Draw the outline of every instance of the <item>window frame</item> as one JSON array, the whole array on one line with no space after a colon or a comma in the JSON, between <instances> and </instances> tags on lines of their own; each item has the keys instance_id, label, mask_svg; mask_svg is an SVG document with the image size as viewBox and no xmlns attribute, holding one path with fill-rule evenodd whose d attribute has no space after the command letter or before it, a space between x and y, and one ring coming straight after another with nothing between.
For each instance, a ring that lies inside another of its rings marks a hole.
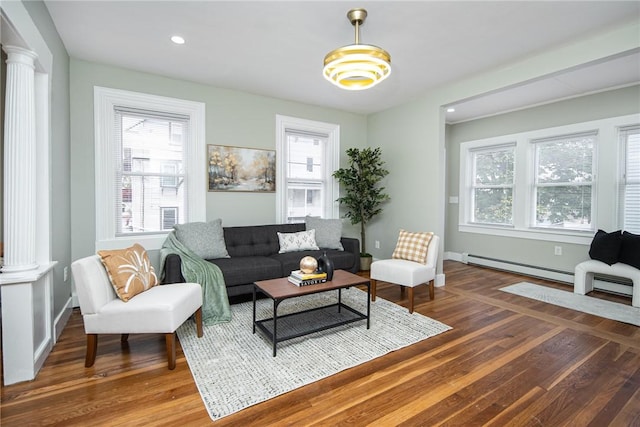
<instances>
[{"instance_id":1,"label":"window frame","mask_svg":"<svg viewBox=\"0 0 640 427\"><path fill-rule=\"evenodd\" d=\"M94 86L95 168L96 250L120 248L138 242L148 250L160 249L169 231L165 230L150 234L131 236L116 236L116 206L117 202L116 191L104 191L104 189L114 189L115 169L113 165L115 143L115 107L122 107L189 116L189 127L187 141L184 148L185 180L187 184L186 219L190 221L206 221L206 183L204 178L206 174L205 103L116 89Z\"/></svg>"},{"instance_id":2,"label":"window frame","mask_svg":"<svg viewBox=\"0 0 640 427\"><path fill-rule=\"evenodd\" d=\"M618 210L617 221L618 219L618 228L623 229L635 234L640 234L640 230L633 229L629 230L626 226L624 213L625 207L625 194L627 186L630 184L627 175L628 153L629 146L628 141L628 137L623 137L631 132L628 131L640 132L640 119L638 122L630 124L622 125L617 128L617 134L620 148L618 186L618 195L619 199L617 204ZM640 187L640 180L636 181L632 181L631 185Z\"/></svg>"},{"instance_id":3,"label":"window frame","mask_svg":"<svg viewBox=\"0 0 640 427\"><path fill-rule=\"evenodd\" d=\"M323 173L326 182L325 187L323 218L339 218L339 206L336 200L339 196L339 188L337 180L332 175L334 170L338 169L340 156L340 125L281 115L276 115L276 164L277 168L276 187L276 218L279 223L287 223L287 166L288 162L287 155L287 128L297 131L327 135L327 145L324 150Z\"/></svg>"},{"instance_id":4,"label":"window frame","mask_svg":"<svg viewBox=\"0 0 640 427\"><path fill-rule=\"evenodd\" d=\"M460 143L459 160L459 193L458 231L499 236L589 245L597 228L611 230L618 229L620 224L619 205L619 175L621 154L618 133L620 127L640 123L640 114L627 115L523 132L464 142ZM535 201L534 197L535 151L532 141L572 134L587 132L597 130L598 136L594 149L592 216L592 230L578 230L554 229L535 227ZM470 223L470 206L468 189L471 171L469 165L469 150L505 144L513 141L516 143L514 200L514 227ZM603 167L608 171L604 174L599 173Z\"/></svg>"}]
</instances>

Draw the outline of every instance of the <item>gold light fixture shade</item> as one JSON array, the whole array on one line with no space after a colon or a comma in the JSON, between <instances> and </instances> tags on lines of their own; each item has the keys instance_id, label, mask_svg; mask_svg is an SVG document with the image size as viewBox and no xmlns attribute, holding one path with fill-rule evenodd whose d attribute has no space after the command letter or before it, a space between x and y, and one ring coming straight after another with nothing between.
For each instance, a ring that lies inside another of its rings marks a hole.
<instances>
[{"instance_id":1,"label":"gold light fixture shade","mask_svg":"<svg viewBox=\"0 0 640 427\"><path fill-rule=\"evenodd\" d=\"M367 15L366 9L353 9L346 15L355 28L355 44L345 46L334 50L325 55L323 74L326 79L340 88L351 90L361 90L373 87L388 77L391 72L391 59L389 53L380 47L359 43L359 29Z\"/></svg>"}]
</instances>

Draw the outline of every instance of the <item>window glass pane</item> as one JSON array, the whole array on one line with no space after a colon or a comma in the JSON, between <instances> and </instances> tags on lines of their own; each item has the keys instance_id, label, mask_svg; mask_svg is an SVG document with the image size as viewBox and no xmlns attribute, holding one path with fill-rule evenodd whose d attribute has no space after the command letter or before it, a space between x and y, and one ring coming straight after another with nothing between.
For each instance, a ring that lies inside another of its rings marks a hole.
<instances>
[{"instance_id":1,"label":"window glass pane","mask_svg":"<svg viewBox=\"0 0 640 427\"><path fill-rule=\"evenodd\" d=\"M593 178L592 173L594 136L581 136L559 140L551 142L536 143L537 153L537 183L576 183L591 182Z\"/></svg>"},{"instance_id":2,"label":"window glass pane","mask_svg":"<svg viewBox=\"0 0 640 427\"><path fill-rule=\"evenodd\" d=\"M288 167L287 178L302 179L314 179L318 180L323 179L322 167L323 151L323 142L320 138L313 136L290 134L287 139L288 141L288 150L287 155Z\"/></svg>"},{"instance_id":3,"label":"window glass pane","mask_svg":"<svg viewBox=\"0 0 640 427\"><path fill-rule=\"evenodd\" d=\"M511 150L488 151L475 153L475 174L474 176L476 184L493 185L512 185L514 175L514 152L512 148Z\"/></svg>"},{"instance_id":4,"label":"window glass pane","mask_svg":"<svg viewBox=\"0 0 640 427\"><path fill-rule=\"evenodd\" d=\"M536 225L546 227L580 229L588 230L591 229L591 199L592 189L590 185L582 186L559 186L541 187L537 189L537 198Z\"/></svg>"},{"instance_id":5,"label":"window glass pane","mask_svg":"<svg viewBox=\"0 0 640 427\"><path fill-rule=\"evenodd\" d=\"M184 215L186 200L185 175L183 168L183 159L184 143L183 138L186 122L164 118L154 117L152 112L148 115L124 112L118 112L115 119L120 121L115 127L120 131L119 140L121 162L116 174L117 198L122 206L116 216L117 235L133 233L150 233L170 229L176 222L184 222L184 218L178 217L178 212Z\"/></svg>"},{"instance_id":6,"label":"window glass pane","mask_svg":"<svg viewBox=\"0 0 640 427\"><path fill-rule=\"evenodd\" d=\"M309 185L299 184L294 186L290 185L287 192L287 222L303 222L306 215L322 217L323 207L322 199L323 201L322 189L319 185L307 184Z\"/></svg>"},{"instance_id":7,"label":"window glass pane","mask_svg":"<svg viewBox=\"0 0 640 427\"><path fill-rule=\"evenodd\" d=\"M512 206L513 200L512 188L478 188L474 190L474 202L473 222L491 224L511 225L513 222Z\"/></svg>"}]
</instances>

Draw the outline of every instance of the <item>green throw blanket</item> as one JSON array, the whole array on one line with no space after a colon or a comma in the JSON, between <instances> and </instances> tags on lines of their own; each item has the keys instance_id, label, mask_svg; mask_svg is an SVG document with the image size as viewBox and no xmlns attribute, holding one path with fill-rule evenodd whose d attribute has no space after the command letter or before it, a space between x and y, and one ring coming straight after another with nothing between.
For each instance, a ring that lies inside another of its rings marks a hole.
<instances>
[{"instance_id":1,"label":"green throw blanket","mask_svg":"<svg viewBox=\"0 0 640 427\"><path fill-rule=\"evenodd\" d=\"M203 322L206 326L231 321L231 312L223 274L218 266L201 258L180 242L172 230L168 235L160 251L161 261L161 271L164 272L164 265L166 258L169 254L176 254L180 256L181 260L181 268L182 276L189 282L200 283L203 293Z\"/></svg>"}]
</instances>

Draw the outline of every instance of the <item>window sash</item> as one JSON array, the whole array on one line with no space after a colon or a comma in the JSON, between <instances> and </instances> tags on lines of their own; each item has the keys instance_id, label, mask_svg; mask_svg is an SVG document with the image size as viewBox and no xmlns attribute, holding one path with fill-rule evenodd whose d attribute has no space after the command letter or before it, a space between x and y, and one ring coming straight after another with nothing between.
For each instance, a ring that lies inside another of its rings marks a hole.
<instances>
[{"instance_id":1,"label":"window sash","mask_svg":"<svg viewBox=\"0 0 640 427\"><path fill-rule=\"evenodd\" d=\"M534 158L532 204L534 211L532 218L534 227L552 229L593 230L595 202L594 185L596 130L565 135L553 136L541 139L535 139L531 141L534 148Z\"/></svg>"},{"instance_id":2,"label":"window sash","mask_svg":"<svg viewBox=\"0 0 640 427\"><path fill-rule=\"evenodd\" d=\"M620 129L619 134L621 145L621 151L623 155L621 163L620 194L620 228L633 233L640 234L640 124L629 126Z\"/></svg>"},{"instance_id":3,"label":"window sash","mask_svg":"<svg viewBox=\"0 0 640 427\"><path fill-rule=\"evenodd\" d=\"M472 181L469 190L470 209L469 214L469 222L475 224L506 226L513 225L514 214L513 209L513 202L515 178L515 144L502 144L470 150L471 176ZM490 164L484 164L486 160L490 160ZM485 167L481 168L478 163L482 163ZM501 155L503 159L493 158ZM498 159L497 163L491 161ZM497 181L497 183L487 183Z\"/></svg>"},{"instance_id":4,"label":"window sash","mask_svg":"<svg viewBox=\"0 0 640 427\"><path fill-rule=\"evenodd\" d=\"M184 138L179 141L179 137L188 133L188 121L184 116L155 111L134 109L118 106L114 107L115 146L113 164L115 171L113 184L117 203L115 207L115 237L131 235L166 233L162 211L157 209L157 205L176 204L179 212L187 213L187 181L184 173L179 173L180 166L183 162L186 142ZM177 218L178 222L184 222L185 218ZM176 128L180 128L182 133L176 132Z\"/></svg>"}]
</instances>

